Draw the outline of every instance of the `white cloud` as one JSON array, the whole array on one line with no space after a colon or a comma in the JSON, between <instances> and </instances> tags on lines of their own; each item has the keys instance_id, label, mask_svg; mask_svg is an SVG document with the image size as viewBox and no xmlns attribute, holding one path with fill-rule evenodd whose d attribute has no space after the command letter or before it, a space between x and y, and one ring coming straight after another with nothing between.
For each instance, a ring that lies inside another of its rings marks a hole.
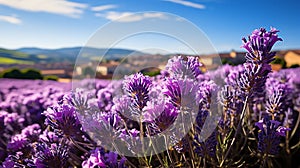
<instances>
[{"instance_id":1,"label":"white cloud","mask_svg":"<svg viewBox=\"0 0 300 168\"><path fill-rule=\"evenodd\" d=\"M117 5L103 5L101 6L96 6L91 8L92 11L94 11L98 12L110 9L117 8Z\"/></svg>"},{"instance_id":2,"label":"white cloud","mask_svg":"<svg viewBox=\"0 0 300 168\"><path fill-rule=\"evenodd\" d=\"M72 2L68 0L0 0L0 5L3 5L22 10L34 12L44 12L58 14L67 16L72 17L79 17L83 12L83 10L88 6L85 4L74 2Z\"/></svg>"},{"instance_id":3,"label":"white cloud","mask_svg":"<svg viewBox=\"0 0 300 168\"><path fill-rule=\"evenodd\" d=\"M20 19L15 16L10 16L0 15L0 21L9 22L7 23L16 24L21 24L22 22Z\"/></svg>"},{"instance_id":4,"label":"white cloud","mask_svg":"<svg viewBox=\"0 0 300 168\"><path fill-rule=\"evenodd\" d=\"M103 17L109 20L121 22L132 22L139 21L144 19L153 18L163 19L167 19L167 17L165 14L157 12L150 12L142 13L124 12L120 12L110 11L104 14L100 13L96 13L96 16L101 17Z\"/></svg>"},{"instance_id":5,"label":"white cloud","mask_svg":"<svg viewBox=\"0 0 300 168\"><path fill-rule=\"evenodd\" d=\"M163 0L166 1L171 2L179 4L186 6L195 8L199 9L203 9L206 7L204 5L188 1L184 0Z\"/></svg>"}]
</instances>

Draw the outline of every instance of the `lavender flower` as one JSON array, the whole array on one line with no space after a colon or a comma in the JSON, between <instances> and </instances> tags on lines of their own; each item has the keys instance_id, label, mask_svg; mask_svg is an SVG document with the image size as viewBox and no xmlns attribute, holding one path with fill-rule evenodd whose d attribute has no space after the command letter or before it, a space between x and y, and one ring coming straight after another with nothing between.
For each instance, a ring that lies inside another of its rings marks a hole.
<instances>
[{"instance_id":1,"label":"lavender flower","mask_svg":"<svg viewBox=\"0 0 300 168\"><path fill-rule=\"evenodd\" d=\"M244 44L245 45L241 46L247 50L246 57L246 62L243 67L245 68L244 72L241 76L238 84L244 92L252 94L252 93L256 93L260 94L264 92L263 91L264 85L268 74L271 70L269 63L274 60L275 52L271 52L273 45L278 41L282 41L282 39L278 38L277 33L279 31L274 28L272 28L268 33L264 28L260 28L262 29L253 31L252 35L248 37L248 41L243 37Z\"/></svg>"},{"instance_id":2,"label":"lavender flower","mask_svg":"<svg viewBox=\"0 0 300 168\"><path fill-rule=\"evenodd\" d=\"M15 151L14 152L22 149L28 146L30 142L29 141L26 136L27 135L21 134L17 134L13 136L7 146L7 149L11 151Z\"/></svg>"},{"instance_id":3,"label":"lavender flower","mask_svg":"<svg viewBox=\"0 0 300 168\"><path fill-rule=\"evenodd\" d=\"M187 135L185 136L180 140L179 141L177 136L179 135L176 135L176 131L175 133L174 131L170 137L170 141L175 145L171 148L173 148L179 153L183 153L187 152L191 149L190 147L189 140L190 142L190 137Z\"/></svg>"},{"instance_id":4,"label":"lavender flower","mask_svg":"<svg viewBox=\"0 0 300 168\"><path fill-rule=\"evenodd\" d=\"M178 79L187 77L192 79L196 79L202 73L200 69L202 66L203 68L203 64L199 62L199 58L197 57L187 56L189 57L180 56L178 56L171 59L169 59L167 64L165 68L165 70L169 76L169 77Z\"/></svg>"},{"instance_id":5,"label":"lavender flower","mask_svg":"<svg viewBox=\"0 0 300 168\"><path fill-rule=\"evenodd\" d=\"M260 131L258 134L258 140L259 138L258 146L258 150L264 154L276 155L279 151L280 138L281 136L285 136L286 132L290 130L291 129L280 126L280 122L274 120L270 120L269 117L265 117L265 118L261 120L255 124L260 130Z\"/></svg>"},{"instance_id":6,"label":"lavender flower","mask_svg":"<svg viewBox=\"0 0 300 168\"><path fill-rule=\"evenodd\" d=\"M128 96L132 99L133 103L133 107L139 110L140 112L146 105L147 101L149 101L149 93L152 82L150 78L143 75L144 74L138 73L133 75L125 77L125 79L123 82L123 89Z\"/></svg>"},{"instance_id":7,"label":"lavender flower","mask_svg":"<svg viewBox=\"0 0 300 168\"><path fill-rule=\"evenodd\" d=\"M267 113L272 115L272 118L276 117L281 113L283 109L282 108L282 103L284 100L283 93L284 95L284 90L276 90L275 93L272 94L269 98L266 104L266 111Z\"/></svg>"},{"instance_id":8,"label":"lavender flower","mask_svg":"<svg viewBox=\"0 0 300 168\"><path fill-rule=\"evenodd\" d=\"M152 87L152 80L148 77L140 73L139 73L128 76L126 76L124 81L123 82L123 89L125 93L125 95L118 97L114 98L113 103L114 101L114 105L112 108L112 112L116 114L121 117L125 124L128 129L132 129L135 128L139 130L141 125L137 122L141 122L145 121L144 110L147 106L147 103L150 101L149 94Z\"/></svg>"},{"instance_id":9,"label":"lavender flower","mask_svg":"<svg viewBox=\"0 0 300 168\"><path fill-rule=\"evenodd\" d=\"M280 32L274 28L272 28L269 32L265 30L267 29L262 28L261 29L257 30L259 29L254 30L250 36L248 36L248 40L245 39L247 38L243 38L244 45L242 47L246 49L247 51L246 57L246 61L250 63L250 62L256 65L263 64L268 64L274 60L275 52L271 52L271 50L274 44L278 41L282 41L282 39L278 37L277 33Z\"/></svg>"},{"instance_id":10,"label":"lavender flower","mask_svg":"<svg viewBox=\"0 0 300 168\"><path fill-rule=\"evenodd\" d=\"M25 120L24 118L16 113L7 113L4 119L4 126L8 128L11 131L20 131L23 126L23 124Z\"/></svg>"},{"instance_id":11,"label":"lavender flower","mask_svg":"<svg viewBox=\"0 0 300 168\"><path fill-rule=\"evenodd\" d=\"M66 104L62 104L64 105L56 106L51 108L47 108L49 109L43 113L47 118L46 119L46 124L49 124L54 130L54 131L60 135L64 134L64 135L68 137L79 138L82 136L81 131L81 125L76 115L75 108L72 106Z\"/></svg>"},{"instance_id":12,"label":"lavender flower","mask_svg":"<svg viewBox=\"0 0 300 168\"><path fill-rule=\"evenodd\" d=\"M13 168L15 164L13 160L9 158L12 156L8 157L7 157L3 163L2 166L4 168Z\"/></svg>"},{"instance_id":13,"label":"lavender flower","mask_svg":"<svg viewBox=\"0 0 300 168\"><path fill-rule=\"evenodd\" d=\"M165 88L162 92L168 99L169 103L167 109L162 113L163 115L155 122L162 123L157 125L158 130L165 130L166 126L171 127L168 130L171 136L170 139L173 144L180 144L181 138L177 138L184 136L189 132L193 125L194 120L196 117L199 109L201 98L200 86L198 82L193 79L186 78L184 79L171 79L173 78L165 80L167 81L164 84ZM167 122L162 122L165 120Z\"/></svg>"},{"instance_id":14,"label":"lavender flower","mask_svg":"<svg viewBox=\"0 0 300 168\"><path fill-rule=\"evenodd\" d=\"M126 95L123 95L123 96L115 98L113 100L114 105L113 106L111 110L112 110L112 113L118 114L126 123L129 120L137 120L136 117L138 117L140 114L140 112L132 107L132 99Z\"/></svg>"},{"instance_id":15,"label":"lavender flower","mask_svg":"<svg viewBox=\"0 0 300 168\"><path fill-rule=\"evenodd\" d=\"M179 108L181 107L188 108L192 111L193 109L194 111L196 106L198 109L198 106L201 98L200 96L200 92L199 90L200 86L198 82L194 80L188 78L184 79L174 79L170 78L172 79L167 79L164 85L165 87L163 91L162 89L163 94L167 96L172 104L176 107Z\"/></svg>"},{"instance_id":16,"label":"lavender flower","mask_svg":"<svg viewBox=\"0 0 300 168\"><path fill-rule=\"evenodd\" d=\"M6 157L5 154L6 156L5 148L6 150L6 146L5 142L6 138L5 139L4 134L6 130L4 124L4 119L7 114L8 113L4 111L0 111L0 139L1 137L2 141L0 141L0 160L4 159Z\"/></svg>"},{"instance_id":17,"label":"lavender flower","mask_svg":"<svg viewBox=\"0 0 300 168\"><path fill-rule=\"evenodd\" d=\"M143 110L143 122L152 123L158 116L162 114L166 107L167 99L165 95L161 94L163 90L162 86L157 83L156 83L154 87L152 87L149 93L149 102L148 100L147 105Z\"/></svg>"},{"instance_id":18,"label":"lavender flower","mask_svg":"<svg viewBox=\"0 0 300 168\"><path fill-rule=\"evenodd\" d=\"M104 162L102 156L101 158L101 153L96 149L94 153L92 153L90 157L82 163L82 167L85 168L91 168L100 167L104 167L106 166Z\"/></svg>"},{"instance_id":19,"label":"lavender flower","mask_svg":"<svg viewBox=\"0 0 300 168\"><path fill-rule=\"evenodd\" d=\"M233 104L233 100L232 102L234 96L233 95L234 93L232 87L228 86L230 85L225 85L222 89L220 95L220 101L223 107L223 111L222 120L220 122L221 125L226 126L230 126L232 123L232 118L235 112L232 107L234 103Z\"/></svg>"},{"instance_id":20,"label":"lavender flower","mask_svg":"<svg viewBox=\"0 0 300 168\"><path fill-rule=\"evenodd\" d=\"M244 72L244 66L242 65L236 65L238 66L231 67L230 71L229 71L227 76L224 77L224 80L226 84L231 86L234 87L238 86L238 80L243 72Z\"/></svg>"},{"instance_id":21,"label":"lavender flower","mask_svg":"<svg viewBox=\"0 0 300 168\"><path fill-rule=\"evenodd\" d=\"M5 160L2 165L3 165L3 168L7 168L24 167L35 167L32 159L28 158L26 158L26 155L22 152L18 151L20 152L17 152L8 156Z\"/></svg>"},{"instance_id":22,"label":"lavender flower","mask_svg":"<svg viewBox=\"0 0 300 168\"><path fill-rule=\"evenodd\" d=\"M119 133L118 132L119 127L121 118L116 114L114 113L110 113L108 114L101 114L96 116L92 116L89 118L87 117L82 119L81 121L83 125L83 130L89 133L93 133L94 134L89 134L93 141L97 142L99 144L104 144L108 146L110 144L115 140Z\"/></svg>"},{"instance_id":23,"label":"lavender flower","mask_svg":"<svg viewBox=\"0 0 300 168\"><path fill-rule=\"evenodd\" d=\"M37 143L35 157L36 157L35 162L35 164L37 168L56 167L67 167L68 151L67 147L61 144L47 144L43 142L38 144Z\"/></svg>"},{"instance_id":24,"label":"lavender flower","mask_svg":"<svg viewBox=\"0 0 300 168\"><path fill-rule=\"evenodd\" d=\"M95 94L93 94L90 92L85 91L83 88L76 88L75 92L74 90L70 95L65 95L63 99L63 103L66 104L70 104L75 107L76 107L76 110L82 115L88 115L86 114L85 114L87 109L89 108L88 100L90 99L94 99Z\"/></svg>"},{"instance_id":25,"label":"lavender flower","mask_svg":"<svg viewBox=\"0 0 300 168\"><path fill-rule=\"evenodd\" d=\"M175 120L178 115L179 112L177 108L170 103L166 103L164 106L164 110L161 112L159 116L154 119L155 120L151 122L150 127L152 128L151 131L157 133L158 133L162 132L168 128L173 124Z\"/></svg>"},{"instance_id":26,"label":"lavender flower","mask_svg":"<svg viewBox=\"0 0 300 168\"><path fill-rule=\"evenodd\" d=\"M54 132L48 130L44 130L42 134L39 135L39 141L50 143L58 143L59 141L59 136Z\"/></svg>"},{"instance_id":27,"label":"lavender flower","mask_svg":"<svg viewBox=\"0 0 300 168\"><path fill-rule=\"evenodd\" d=\"M34 124L29 126L28 126L23 129L21 133L21 134L25 135L28 139L29 140L32 142L38 141L39 137L39 136L41 132L40 126L38 124Z\"/></svg>"},{"instance_id":28,"label":"lavender flower","mask_svg":"<svg viewBox=\"0 0 300 168\"><path fill-rule=\"evenodd\" d=\"M181 103L181 90L179 85L178 80L170 79L166 81L166 88L163 92L164 94L170 98L170 102L176 107L180 107Z\"/></svg>"},{"instance_id":29,"label":"lavender flower","mask_svg":"<svg viewBox=\"0 0 300 168\"><path fill-rule=\"evenodd\" d=\"M140 134L140 131L139 131L134 128L132 129L128 129L130 130L125 129L121 129L120 132L121 132L119 136L122 140L126 141L131 138L136 139L138 139Z\"/></svg>"},{"instance_id":30,"label":"lavender flower","mask_svg":"<svg viewBox=\"0 0 300 168\"><path fill-rule=\"evenodd\" d=\"M269 78L267 79L266 84L266 95L268 98L266 104L266 112L270 114L274 117L278 117L276 118L279 119L279 115L284 114L288 109L292 107L292 96L293 91L292 86L286 72L280 72L276 73L271 73Z\"/></svg>"},{"instance_id":31,"label":"lavender flower","mask_svg":"<svg viewBox=\"0 0 300 168\"><path fill-rule=\"evenodd\" d=\"M112 106L113 106L112 102L113 98L112 93L112 89L108 88L102 88L104 89L100 89L97 93L98 102L98 106L100 110L106 112L110 111Z\"/></svg>"},{"instance_id":32,"label":"lavender flower","mask_svg":"<svg viewBox=\"0 0 300 168\"><path fill-rule=\"evenodd\" d=\"M115 168L124 168L126 167L125 164L126 159L124 157L122 158L118 161L118 156L117 154L113 152L108 152L110 153L105 154L105 163L108 167Z\"/></svg>"},{"instance_id":33,"label":"lavender flower","mask_svg":"<svg viewBox=\"0 0 300 168\"><path fill-rule=\"evenodd\" d=\"M90 168L103 167L120 168L125 168L124 162L125 164L125 160L123 157L119 162L118 160L118 156L116 153L112 152L107 153L105 154L98 148L96 148L91 154L89 158L82 163L82 167L85 168Z\"/></svg>"},{"instance_id":34,"label":"lavender flower","mask_svg":"<svg viewBox=\"0 0 300 168\"><path fill-rule=\"evenodd\" d=\"M131 154L138 154L142 148L143 147L143 143L140 137L141 137L141 132L138 130L134 128L132 129L121 129L120 132L119 138L124 142L128 149L128 151L126 151L126 153Z\"/></svg>"},{"instance_id":35,"label":"lavender flower","mask_svg":"<svg viewBox=\"0 0 300 168\"><path fill-rule=\"evenodd\" d=\"M267 95L271 95L273 93L277 90L284 90L285 94L287 95L292 94L293 90L293 79L289 73L283 70L279 72L273 72L269 74L269 77L266 82L266 87ZM285 97L288 98L290 97Z\"/></svg>"},{"instance_id":36,"label":"lavender flower","mask_svg":"<svg viewBox=\"0 0 300 168\"><path fill-rule=\"evenodd\" d=\"M117 154L113 152L108 152L110 153L105 154L106 162L110 164L111 165L117 164L118 159L117 161L118 155Z\"/></svg>"},{"instance_id":37,"label":"lavender flower","mask_svg":"<svg viewBox=\"0 0 300 168\"><path fill-rule=\"evenodd\" d=\"M193 139L193 146L195 147L195 151L199 156L204 157L215 157L216 151L216 147L218 142L217 139L217 132L215 129L211 135L206 135L207 133L205 129L203 129L203 127L207 117L211 115L211 112L208 110L210 109L200 108L196 120L195 129L195 133ZM209 127L212 127L210 124ZM207 137L205 140L204 137ZM208 123L211 124L213 123Z\"/></svg>"},{"instance_id":38,"label":"lavender flower","mask_svg":"<svg viewBox=\"0 0 300 168\"><path fill-rule=\"evenodd\" d=\"M195 151L199 156L204 157L208 157L206 156L212 157L214 158L216 154L216 147L218 142L217 141L217 131L215 131L203 142L199 139L201 139L198 134L195 134L194 139L193 145L195 146Z\"/></svg>"},{"instance_id":39,"label":"lavender flower","mask_svg":"<svg viewBox=\"0 0 300 168\"><path fill-rule=\"evenodd\" d=\"M251 94L249 95L256 93L256 94L260 94L264 93L264 88L268 73L271 71L271 68L269 64L257 64L257 65L250 63L245 63L244 66L244 71L241 75L238 81L238 85L242 91L246 93L247 94Z\"/></svg>"}]
</instances>

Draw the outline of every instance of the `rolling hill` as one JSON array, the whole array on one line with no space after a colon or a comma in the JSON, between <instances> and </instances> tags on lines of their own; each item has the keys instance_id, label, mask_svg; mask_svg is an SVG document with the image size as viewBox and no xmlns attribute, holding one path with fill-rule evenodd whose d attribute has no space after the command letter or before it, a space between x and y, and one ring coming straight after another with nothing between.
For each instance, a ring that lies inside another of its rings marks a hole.
<instances>
[{"instance_id":1,"label":"rolling hill","mask_svg":"<svg viewBox=\"0 0 300 168\"><path fill-rule=\"evenodd\" d=\"M70 48L52 49L31 48L21 48L17 50L16 51L27 54L40 56L44 56L49 59L50 59L51 62L62 61L67 61L74 62L79 54L80 54L81 59L86 59L86 61L92 60L96 58L98 58L105 55L106 60L107 59L119 59L126 56L131 54L136 55L144 55L144 53L138 51L126 49L121 49L115 48L111 49L101 48L102 49L87 47L83 47L85 48L79 47L74 47Z\"/></svg>"},{"instance_id":2,"label":"rolling hill","mask_svg":"<svg viewBox=\"0 0 300 168\"><path fill-rule=\"evenodd\" d=\"M13 50L11 50L0 48L0 64L32 64L36 62L39 62L43 59L46 61L47 61L47 58L40 58L39 59L38 55L29 54Z\"/></svg>"},{"instance_id":3,"label":"rolling hill","mask_svg":"<svg viewBox=\"0 0 300 168\"><path fill-rule=\"evenodd\" d=\"M88 61L94 60L100 57L105 55L105 59L109 60L112 59L119 59L129 55L133 55L136 56L140 55L144 55L144 53L138 51L126 49L121 49L115 48L111 49L101 48L102 49L86 47L85 48L79 47L73 47L71 48L50 49L32 48L21 48L16 50L12 50L0 48L0 64L26 64L43 63L66 62L74 63L76 61L78 54L80 54L81 60Z\"/></svg>"}]
</instances>

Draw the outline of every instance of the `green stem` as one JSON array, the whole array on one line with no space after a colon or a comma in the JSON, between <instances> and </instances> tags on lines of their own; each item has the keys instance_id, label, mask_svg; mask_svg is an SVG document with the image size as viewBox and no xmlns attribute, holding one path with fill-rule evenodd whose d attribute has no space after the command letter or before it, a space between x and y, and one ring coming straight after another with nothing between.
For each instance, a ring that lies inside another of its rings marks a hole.
<instances>
[{"instance_id":1,"label":"green stem","mask_svg":"<svg viewBox=\"0 0 300 168\"><path fill-rule=\"evenodd\" d=\"M158 159L161 165L164 165L164 163L160 157L153 142L151 138L150 139L150 143L151 143L156 156L157 156ZM150 130L148 124L146 128L148 133L150 136Z\"/></svg>"},{"instance_id":2,"label":"green stem","mask_svg":"<svg viewBox=\"0 0 300 168\"><path fill-rule=\"evenodd\" d=\"M84 152L86 153L90 152L89 151L82 147L78 144L77 143L76 141L71 138L69 138L70 140L73 144L74 145L79 149Z\"/></svg>"},{"instance_id":3,"label":"green stem","mask_svg":"<svg viewBox=\"0 0 300 168\"><path fill-rule=\"evenodd\" d=\"M173 163L173 161L168 149L168 146L166 137L164 134L164 139L167 153L169 159L171 163L172 165Z\"/></svg>"},{"instance_id":4,"label":"green stem","mask_svg":"<svg viewBox=\"0 0 300 168\"><path fill-rule=\"evenodd\" d=\"M238 126L234 135L234 138L232 140L228 150L227 151L224 158L221 163L220 166L221 167L222 167L225 161L228 156L231 149L239 131L242 125L242 121L243 121L247 105L248 101L248 98L250 97L246 96L246 98L245 98L243 107L242 111L238 125Z\"/></svg>"}]
</instances>

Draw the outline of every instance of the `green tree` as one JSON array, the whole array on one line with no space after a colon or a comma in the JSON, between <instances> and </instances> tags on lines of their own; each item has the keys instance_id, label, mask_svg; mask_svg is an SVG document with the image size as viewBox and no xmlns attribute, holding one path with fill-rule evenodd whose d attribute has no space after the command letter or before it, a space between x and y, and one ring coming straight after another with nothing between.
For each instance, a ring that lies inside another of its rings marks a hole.
<instances>
[{"instance_id":1,"label":"green tree","mask_svg":"<svg viewBox=\"0 0 300 168\"><path fill-rule=\"evenodd\" d=\"M22 79L43 79L43 77L41 73L40 72L40 71L33 69L25 69L23 70L22 71Z\"/></svg>"},{"instance_id":2,"label":"green tree","mask_svg":"<svg viewBox=\"0 0 300 168\"><path fill-rule=\"evenodd\" d=\"M44 76L44 78L42 79L47 80L58 81L58 76L54 75L47 75L49 76Z\"/></svg>"},{"instance_id":3,"label":"green tree","mask_svg":"<svg viewBox=\"0 0 300 168\"><path fill-rule=\"evenodd\" d=\"M22 75L22 74L20 70L16 68L11 68L13 69L9 69L2 72L1 77L6 78L12 78L21 79Z\"/></svg>"},{"instance_id":4,"label":"green tree","mask_svg":"<svg viewBox=\"0 0 300 168\"><path fill-rule=\"evenodd\" d=\"M300 65L298 64L294 64L289 67L290 68L296 68L300 67Z\"/></svg>"},{"instance_id":5,"label":"green tree","mask_svg":"<svg viewBox=\"0 0 300 168\"><path fill-rule=\"evenodd\" d=\"M286 66L286 61L282 58L276 57L278 58L276 58L270 63L273 64L280 64L282 68L283 69L284 69L288 66Z\"/></svg>"},{"instance_id":6,"label":"green tree","mask_svg":"<svg viewBox=\"0 0 300 168\"><path fill-rule=\"evenodd\" d=\"M8 69L2 72L0 75L1 78L6 78L23 79L43 79L43 77L41 73L40 72L40 71L33 69L28 69L20 70L16 68L11 68L13 69Z\"/></svg>"},{"instance_id":7,"label":"green tree","mask_svg":"<svg viewBox=\"0 0 300 168\"><path fill-rule=\"evenodd\" d=\"M221 61L223 65L228 64L234 66L234 64L228 60L223 58L222 57Z\"/></svg>"}]
</instances>

